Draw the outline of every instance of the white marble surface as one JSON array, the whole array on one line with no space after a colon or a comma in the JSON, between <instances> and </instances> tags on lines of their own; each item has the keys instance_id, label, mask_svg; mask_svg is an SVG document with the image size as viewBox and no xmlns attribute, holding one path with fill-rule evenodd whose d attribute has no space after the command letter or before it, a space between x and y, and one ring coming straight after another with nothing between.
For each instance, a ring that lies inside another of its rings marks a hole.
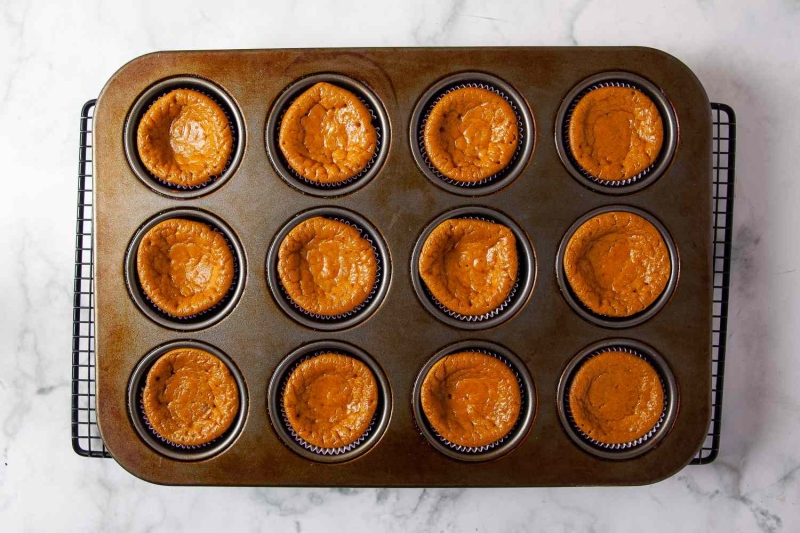
<instances>
[{"instance_id":1,"label":"white marble surface","mask_svg":"<svg viewBox=\"0 0 800 533\"><path fill-rule=\"evenodd\" d=\"M414 0L378 7L379 2L335 1L251 2L247 5L195 0L168 7L167 2L85 3L3 0L0 4L0 155L5 186L0 194L0 452L0 530L86 530L228 530L471 531L544 529L550 531L637 531L643 528L668 531L800 531L800 374L798 240L800 217L796 158L800 141L797 95L800 84L800 3L796 0L761 2L709 0L677 0L652 4L642 0L515 1L507 4L469 0L429 2ZM712 99L733 105L740 120L732 302L722 452L713 466L687 468L667 481L643 488L523 490L329 490L166 488L139 481L110 460L89 460L74 455L69 444L69 358L78 114L82 102L97 95L105 80L123 63L143 53L164 49L289 47L296 46L573 45L646 45L661 48L679 57L697 73Z\"/></svg>"}]
</instances>

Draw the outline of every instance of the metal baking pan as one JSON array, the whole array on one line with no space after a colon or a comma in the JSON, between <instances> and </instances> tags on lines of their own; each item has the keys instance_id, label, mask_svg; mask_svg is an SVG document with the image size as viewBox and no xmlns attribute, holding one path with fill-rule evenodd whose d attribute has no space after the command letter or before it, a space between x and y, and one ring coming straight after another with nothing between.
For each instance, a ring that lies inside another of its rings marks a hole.
<instances>
[{"instance_id":1,"label":"metal baking pan","mask_svg":"<svg viewBox=\"0 0 800 533\"><path fill-rule=\"evenodd\" d=\"M97 417L105 446L123 467L143 479L162 484L296 486L505 486L640 485L664 479L688 464L701 447L709 427L711 386L712 260L711 118L706 93L694 74L678 60L658 50L639 48L441 48L433 49L316 49L154 53L129 62L111 78L98 100L94 128L95 183L94 208L97 381ZM610 205L625 205L648 212L667 229L678 252L680 275L671 297L660 311L640 324L613 329L585 319L570 306L557 285L556 258L560 241L575 221L590 211ZM279 231L296 216L319 206L345 209L362 217L379 232L392 268L385 293L369 317L348 328L330 332L294 320L277 302L268 283L267 251ZM527 235L534 255L531 292L507 320L477 330L445 322L426 307L412 284L411 253L427 225L445 212L467 206L487 208L511 219ZM278 366L299 348L320 341L344 342L367 354L379 365L389 382L387 425L368 451L349 461L328 463L313 460L287 447L270 421L268 386ZM419 371L435 355L451 345L471 340L491 343L516 356L530 375L536 413L530 429L504 455L484 461L466 461L444 454L423 437L413 415L412 393ZM181 331L150 319L133 300L124 275L125 255L139 228L167 209L199 209L220 218L243 248L244 264L241 294L228 314L204 329ZM578 446L560 423L556 389L570 362L587 347L604 340L621 338L640 342L658 351L675 379L674 421L652 449L633 458L601 457ZM177 341L203 341L227 355L241 373L248 399L243 428L219 453L196 461L168 457L139 436L127 395L132 374L145 356L162 345ZM650 82L675 115L673 155L644 186L613 194L575 177L557 150L558 112L571 90L596 74L629 72ZM237 138L243 146L241 159L222 184L187 195L150 185L129 161L124 145L126 125L141 96L161 81L191 76L222 92L241 121ZM341 191L316 191L292 184L284 169L268 155L270 118L286 89L307 76L329 73L353 79L384 129L381 154L364 184ZM520 112L531 149L521 154L512 178L457 192L434 182L415 156L416 108L428 90L453 75L461 83L498 79L511 88Z\"/></svg>"}]
</instances>

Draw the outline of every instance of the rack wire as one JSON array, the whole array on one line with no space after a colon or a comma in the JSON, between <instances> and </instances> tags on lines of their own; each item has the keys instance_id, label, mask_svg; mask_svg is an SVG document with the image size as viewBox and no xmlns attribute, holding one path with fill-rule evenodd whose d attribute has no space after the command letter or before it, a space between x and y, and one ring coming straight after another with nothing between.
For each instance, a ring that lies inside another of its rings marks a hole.
<instances>
[{"instance_id":1,"label":"rack wire","mask_svg":"<svg viewBox=\"0 0 800 533\"><path fill-rule=\"evenodd\" d=\"M712 167L713 189L713 242L714 248L712 328L712 415L709 431L700 451L690 464L701 465L713 462L719 453L722 412L725 360L727 336L733 220L736 135L736 122L734 110L725 104L712 103Z\"/></svg>"},{"instance_id":2,"label":"rack wire","mask_svg":"<svg viewBox=\"0 0 800 533\"><path fill-rule=\"evenodd\" d=\"M95 393L94 306L93 270L94 264L92 241L93 158L92 131L95 100L91 100L83 106L80 121L77 216L75 262L72 351L72 446L77 454L88 457L111 457L102 440L97 425ZM718 455L720 443L730 277L731 246L733 221L736 121L733 109L724 104L711 103L713 129L712 150L714 259L712 353L712 417L708 433L702 448L690 464L701 465L713 462Z\"/></svg>"},{"instance_id":3,"label":"rack wire","mask_svg":"<svg viewBox=\"0 0 800 533\"><path fill-rule=\"evenodd\" d=\"M95 393L96 383L94 340L94 300L93 269L94 263L92 239L93 235L93 141L92 132L95 100L91 100L82 107L80 122L79 137L78 188L75 257L73 315L71 400L72 444L74 451L80 455L90 457L111 457L102 441L97 424Z\"/></svg>"}]
</instances>

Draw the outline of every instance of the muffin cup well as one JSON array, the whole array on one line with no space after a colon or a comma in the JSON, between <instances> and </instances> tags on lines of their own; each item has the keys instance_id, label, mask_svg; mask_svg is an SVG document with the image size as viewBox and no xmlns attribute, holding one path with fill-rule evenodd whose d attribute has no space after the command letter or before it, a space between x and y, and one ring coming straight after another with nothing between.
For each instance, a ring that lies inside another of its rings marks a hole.
<instances>
[{"instance_id":1,"label":"muffin cup well","mask_svg":"<svg viewBox=\"0 0 800 533\"><path fill-rule=\"evenodd\" d=\"M130 378L127 393L127 403L130 418L136 431L142 440L157 452L169 458L184 461L196 461L210 458L221 453L232 445L240 434L244 426L248 410L248 392L243 376L230 357L216 347L199 341L183 340L168 343L151 350L136 366ZM225 364L236 382L239 393L239 410L232 424L222 435L207 443L195 446L188 446L173 443L157 433L152 427L144 412L142 397L148 372L154 363L162 356L170 351L179 348L193 348L209 352Z\"/></svg>"},{"instance_id":2,"label":"muffin cup well","mask_svg":"<svg viewBox=\"0 0 800 533\"><path fill-rule=\"evenodd\" d=\"M616 329L630 327L643 323L657 314L670 300L677 286L680 274L680 261L678 251L674 241L664 225L652 215L640 209L625 205L611 205L595 209L585 214L572 224L562 239L557 252L555 264L557 282L561 293L568 304L576 313L589 322L604 327ZM640 216L652 224L659 232L664 241L668 251L670 260L670 276L664 289L657 299L648 307L642 311L628 317L613 317L597 314L584 305L575 294L568 282L563 263L567 245L570 239L581 225L597 215L617 211L630 213Z\"/></svg>"},{"instance_id":3,"label":"muffin cup well","mask_svg":"<svg viewBox=\"0 0 800 533\"><path fill-rule=\"evenodd\" d=\"M315 454L323 455L336 456L349 452L355 449L369 437L375 424L377 416L377 409L364 433L354 441L344 446L333 448L326 448L309 443L296 433L290 422L283 403L284 402L280 402L280 413L285 428L289 433L294 441L305 449ZM290 376L299 365L304 362L327 353L333 353L337 355L347 355L340 352L333 352L325 350L318 350L299 359L286 371L285 375L280 387L279 394L282 399L285 394L286 388Z\"/></svg>"},{"instance_id":4,"label":"muffin cup well","mask_svg":"<svg viewBox=\"0 0 800 533\"><path fill-rule=\"evenodd\" d=\"M391 274L391 263L387 246L376 228L362 216L342 208L328 207L321 207L306 211L296 216L283 226L271 243L266 260L267 281L273 297L283 311L300 324L313 329L325 331L335 331L353 327L363 322L376 312L387 293ZM288 233L301 222L318 216L344 223L354 227L371 245L377 261L376 278L372 291L360 305L346 313L329 316L310 313L294 302L284 288L278 273L278 262L280 245Z\"/></svg>"},{"instance_id":5,"label":"muffin cup well","mask_svg":"<svg viewBox=\"0 0 800 533\"><path fill-rule=\"evenodd\" d=\"M567 95L559 108L556 118L555 137L557 150L563 163L572 176L583 185L598 192L615 195L629 194L648 186L661 176L670 165L678 145L679 133L677 118L675 111L665 94L654 84L640 76L627 72L613 71L598 74L585 79L573 88ZM664 133L661 151L655 162L638 174L626 180L614 181L596 178L580 166L571 151L569 140L569 122L573 112L579 101L588 93L601 87L624 87L636 89L648 96L655 104L661 116Z\"/></svg>"},{"instance_id":6,"label":"muffin cup well","mask_svg":"<svg viewBox=\"0 0 800 533\"><path fill-rule=\"evenodd\" d=\"M124 267L126 285L129 293L136 306L149 318L163 327L179 331L195 331L209 327L217 323L230 313L238 303L244 290L246 275L246 261L243 247L231 228L222 219L208 212L193 208L178 208L164 211L152 217L138 229L127 248ZM230 288L221 301L205 311L186 317L175 317L160 309L145 293L140 284L137 269L137 254L139 246L146 233L155 226L163 221L176 218L182 218L205 223L224 237L234 258L234 277Z\"/></svg>"},{"instance_id":7,"label":"muffin cup well","mask_svg":"<svg viewBox=\"0 0 800 533\"><path fill-rule=\"evenodd\" d=\"M428 225L417 240L411 256L411 279L416 295L424 307L440 321L457 328L471 330L486 329L502 324L517 314L527 302L534 288L536 277L536 256L530 241L522 228L506 215L492 209L476 206L466 206L448 211L439 216ZM462 315L446 307L433 296L422 279L419 270L419 259L425 242L435 228L445 221L456 218L463 219L476 219L501 224L513 232L516 241L518 258L517 280L506 300L490 312L476 316Z\"/></svg>"},{"instance_id":8,"label":"muffin cup well","mask_svg":"<svg viewBox=\"0 0 800 533\"><path fill-rule=\"evenodd\" d=\"M558 385L557 394L557 408L561 423L571 440L586 452L605 459L620 460L639 456L649 451L659 443L671 429L677 416L679 403L679 393L677 384L673 374L663 357L650 346L636 340L619 338L601 341L588 346L573 358L564 371ZM623 351L637 356L649 363L658 373L664 393L664 407L661 417L652 430L636 440L621 444L606 444L589 437L580 430L573 419L569 404L569 389L575 374L582 364L595 356L608 351Z\"/></svg>"},{"instance_id":9,"label":"muffin cup well","mask_svg":"<svg viewBox=\"0 0 800 533\"><path fill-rule=\"evenodd\" d=\"M270 422L281 440L291 450L309 460L326 463L338 463L352 460L362 455L374 447L382 437L388 425L392 408L391 388L385 374L376 361L364 351L352 345L338 341L319 341L302 346L287 356L276 369L269 382L267 396L267 405ZM326 353L333 353L353 357L366 365L372 373L378 386L378 404L371 424L361 437L349 445L337 448L324 448L312 445L298 436L291 427L283 407L283 393L290 374L301 362Z\"/></svg>"},{"instance_id":10,"label":"muffin cup well","mask_svg":"<svg viewBox=\"0 0 800 533\"><path fill-rule=\"evenodd\" d=\"M508 349L497 344L481 340L466 340L448 346L436 353L421 369L415 380L412 392L412 408L415 424L421 435L439 452L451 458L467 462L480 462L494 460L507 454L519 445L527 436L533 424L537 408L536 391L531 377L524 363ZM515 375L520 386L521 400L521 407L518 419L512 428L504 437L490 444L478 447L467 447L450 442L441 436L429 423L422 408L421 399L421 390L424 379L435 364L448 355L466 351L472 351L492 356L507 365Z\"/></svg>"},{"instance_id":11,"label":"muffin cup well","mask_svg":"<svg viewBox=\"0 0 800 533\"><path fill-rule=\"evenodd\" d=\"M241 112L235 102L225 91L215 84L205 79L193 76L180 76L163 80L153 85L138 97L128 114L124 129L124 150L130 166L136 176L148 187L164 195L180 199L194 198L208 194L222 186L236 171L243 157L245 145L245 127ZM142 162L138 152L137 133L141 118L157 99L176 89L190 89L206 95L221 107L227 117L233 139L231 155L222 172L201 184L189 187L174 184L161 180L149 172Z\"/></svg>"},{"instance_id":12,"label":"muffin cup well","mask_svg":"<svg viewBox=\"0 0 800 533\"><path fill-rule=\"evenodd\" d=\"M319 197L334 197L349 194L363 187L378 174L388 155L391 134L388 115L382 103L375 93L364 84L344 75L332 73L319 73L302 78L287 87L274 103L269 113L265 133L266 148L269 159L279 176L291 186L307 194ZM287 162L279 146L279 134L283 116L299 95L319 82L326 82L347 90L356 95L369 111L372 118L372 125L376 129L377 139L375 151L367 165L357 174L346 180L335 183L319 183L308 179L296 172Z\"/></svg>"},{"instance_id":13,"label":"muffin cup well","mask_svg":"<svg viewBox=\"0 0 800 533\"><path fill-rule=\"evenodd\" d=\"M409 136L411 143L412 154L418 166L431 182L449 192L464 196L479 196L493 193L508 185L521 174L531 157L535 143L535 123L529 108L523 97L508 83L494 76L479 72L464 72L442 79L426 91L416 105L411 117ZM430 161L425 148L424 137L425 124L433 108L443 96L455 90L469 87L474 87L492 91L506 100L515 112L519 133L519 140L517 148L509 164L501 171L478 182L462 182L451 179L440 173Z\"/></svg>"}]
</instances>

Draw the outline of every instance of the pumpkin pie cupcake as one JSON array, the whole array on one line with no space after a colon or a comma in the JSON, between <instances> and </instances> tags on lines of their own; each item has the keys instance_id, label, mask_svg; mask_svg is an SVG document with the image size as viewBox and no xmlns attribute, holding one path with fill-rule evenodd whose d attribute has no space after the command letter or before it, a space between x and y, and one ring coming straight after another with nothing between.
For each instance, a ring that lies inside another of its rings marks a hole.
<instances>
[{"instance_id":1,"label":"pumpkin pie cupcake","mask_svg":"<svg viewBox=\"0 0 800 533\"><path fill-rule=\"evenodd\" d=\"M619 87L612 86L592 89L582 97L572 111L569 119L568 136L569 148L575 161L586 173L599 180L615 182L628 180L638 175L655 163L661 151L664 134L662 118L654 102L641 91L631 87Z\"/></svg>"},{"instance_id":2,"label":"pumpkin pie cupcake","mask_svg":"<svg viewBox=\"0 0 800 533\"><path fill-rule=\"evenodd\" d=\"M377 408L379 396L377 381L369 368L359 360L349 356L332 353L325 353L303 361L290 373L283 390L282 404L285 417L294 436L311 445L325 449L340 449L360 442L370 428Z\"/></svg>"},{"instance_id":3,"label":"pumpkin pie cupcake","mask_svg":"<svg viewBox=\"0 0 800 533\"><path fill-rule=\"evenodd\" d=\"M614 445L631 443L649 435L659 423L664 412L665 392L658 373L647 361L635 355L622 351L606 351L592 357L580 365L571 382L568 393L568 406L577 429L586 437L601 444Z\"/></svg>"},{"instance_id":4,"label":"pumpkin pie cupcake","mask_svg":"<svg viewBox=\"0 0 800 533\"><path fill-rule=\"evenodd\" d=\"M519 417L522 403L521 391L517 377L506 364L494 357L482 353L466 351L447 355L435 363L424 378L420 392L421 407L426 418L435 432L449 444L473 448L491 445L506 437L514 427Z\"/></svg>"},{"instance_id":5,"label":"pumpkin pie cupcake","mask_svg":"<svg viewBox=\"0 0 800 533\"><path fill-rule=\"evenodd\" d=\"M148 372L142 396L142 406L146 423L162 439L174 445L192 447L204 445L223 435L232 424L239 410L239 392L236 382L225 363L206 351L194 348L179 348L167 352L154 363Z\"/></svg>"},{"instance_id":6,"label":"pumpkin pie cupcake","mask_svg":"<svg viewBox=\"0 0 800 533\"><path fill-rule=\"evenodd\" d=\"M208 310L222 301L233 284L235 268L234 258L226 239L209 225L198 221L177 218L165 220L156 225L145 234L139 245L136 258L139 283L146 297L162 312L177 318L188 318Z\"/></svg>"},{"instance_id":7,"label":"pumpkin pie cupcake","mask_svg":"<svg viewBox=\"0 0 800 533\"><path fill-rule=\"evenodd\" d=\"M203 185L224 171L233 149L233 137L228 119L223 109L212 99L200 92L188 89L176 89L164 95L154 102L141 118L137 131L137 148L142 163L153 176L170 185L187 188Z\"/></svg>"},{"instance_id":8,"label":"pumpkin pie cupcake","mask_svg":"<svg viewBox=\"0 0 800 533\"><path fill-rule=\"evenodd\" d=\"M289 298L306 313L330 317L341 315L355 310L361 306L373 292L376 284L378 264L374 248L356 228L345 223L322 217L312 217L296 225L280 243L277 268L280 282Z\"/></svg>"},{"instance_id":9,"label":"pumpkin pie cupcake","mask_svg":"<svg viewBox=\"0 0 800 533\"><path fill-rule=\"evenodd\" d=\"M569 239L565 249L563 264L566 279L574 294L588 309L597 314L612 317L629 317L646 309L663 293L671 274L670 254L663 237L657 228L641 216L628 212L614 211L600 214L590 219L579 227Z\"/></svg>"},{"instance_id":10,"label":"pumpkin pie cupcake","mask_svg":"<svg viewBox=\"0 0 800 533\"><path fill-rule=\"evenodd\" d=\"M369 109L351 92L330 83L321 82L312 86L293 101L282 118L279 131L279 147L289 166L299 175L309 181L322 184L339 184L355 176L365 169L375 154L378 140Z\"/></svg>"},{"instance_id":11,"label":"pumpkin pie cupcake","mask_svg":"<svg viewBox=\"0 0 800 533\"><path fill-rule=\"evenodd\" d=\"M511 161L519 144L519 134L516 114L510 104L501 96L492 91L476 87L463 87L444 94L433 107L424 123L423 140L429 161L440 174L456 182L467 183L480 182L502 171Z\"/></svg>"},{"instance_id":12,"label":"pumpkin pie cupcake","mask_svg":"<svg viewBox=\"0 0 800 533\"><path fill-rule=\"evenodd\" d=\"M510 298L516 282L518 269L516 240L511 230L500 224L474 219L448 219L437 226L424 241L419 260L419 270L421 278L436 301L450 311L467 316L480 316L495 310Z\"/></svg>"}]
</instances>

